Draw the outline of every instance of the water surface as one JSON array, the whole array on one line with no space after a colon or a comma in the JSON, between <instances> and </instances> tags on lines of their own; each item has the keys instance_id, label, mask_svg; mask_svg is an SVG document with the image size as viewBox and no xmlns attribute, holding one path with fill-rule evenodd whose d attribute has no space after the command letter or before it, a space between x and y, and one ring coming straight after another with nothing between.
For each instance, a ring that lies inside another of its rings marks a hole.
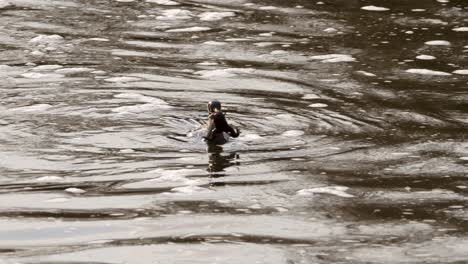
<instances>
[{"instance_id":1,"label":"water surface","mask_svg":"<svg viewBox=\"0 0 468 264\"><path fill-rule=\"evenodd\" d=\"M468 7L464 0L378 1L336 0L323 1L165 0L0 0L0 263L463 263L468 261L468 213L467 209L468 121ZM214 98L222 101L230 123L243 130L240 137L221 147L208 147L198 135L207 120L206 103Z\"/></svg>"}]
</instances>

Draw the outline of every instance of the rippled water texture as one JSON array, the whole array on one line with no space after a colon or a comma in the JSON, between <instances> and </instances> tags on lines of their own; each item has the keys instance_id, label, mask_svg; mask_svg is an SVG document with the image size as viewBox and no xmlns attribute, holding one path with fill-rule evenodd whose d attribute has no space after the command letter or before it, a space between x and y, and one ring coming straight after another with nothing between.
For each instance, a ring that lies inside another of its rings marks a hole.
<instances>
[{"instance_id":1,"label":"rippled water texture","mask_svg":"<svg viewBox=\"0 0 468 264\"><path fill-rule=\"evenodd\" d=\"M468 6L466 0L330 0L326 1L232 0L0 0L0 263L324 263L468 263L468 143L465 138L468 131ZM241 136L220 147L207 147L198 133L207 120L206 103L212 99L222 100L229 122L242 130Z\"/></svg>"}]
</instances>

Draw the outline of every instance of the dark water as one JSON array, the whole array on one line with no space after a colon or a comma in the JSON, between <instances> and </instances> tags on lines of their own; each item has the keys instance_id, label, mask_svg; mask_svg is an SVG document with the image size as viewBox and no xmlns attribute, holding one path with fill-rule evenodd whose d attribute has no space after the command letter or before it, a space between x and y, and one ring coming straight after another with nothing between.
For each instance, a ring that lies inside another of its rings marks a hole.
<instances>
[{"instance_id":1,"label":"dark water","mask_svg":"<svg viewBox=\"0 0 468 264\"><path fill-rule=\"evenodd\" d=\"M468 263L468 179L468 143L465 138L468 130L468 4L461 0L378 1L334 0L320 2L300 0L291 1L151 0L117 1L107 0L0 0L0 263L394 263ZM217 98L223 102L230 122L242 129L242 136L221 147L207 149L198 132L207 118L205 102Z\"/></svg>"}]
</instances>

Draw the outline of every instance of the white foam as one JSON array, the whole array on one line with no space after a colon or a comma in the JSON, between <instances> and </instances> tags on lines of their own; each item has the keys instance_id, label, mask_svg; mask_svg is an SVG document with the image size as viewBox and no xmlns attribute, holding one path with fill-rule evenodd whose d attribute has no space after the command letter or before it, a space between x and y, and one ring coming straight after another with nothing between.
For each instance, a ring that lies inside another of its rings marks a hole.
<instances>
[{"instance_id":1,"label":"white foam","mask_svg":"<svg viewBox=\"0 0 468 264\"><path fill-rule=\"evenodd\" d=\"M64 40L64 38L62 36L54 34L55 35L40 35L30 40L29 42L33 43L44 44L58 44L63 42Z\"/></svg>"},{"instance_id":2,"label":"white foam","mask_svg":"<svg viewBox=\"0 0 468 264\"><path fill-rule=\"evenodd\" d=\"M256 134L247 134L243 135L239 138L240 140L249 141L254 141L262 139L262 137L260 135Z\"/></svg>"},{"instance_id":3,"label":"white foam","mask_svg":"<svg viewBox=\"0 0 468 264\"><path fill-rule=\"evenodd\" d=\"M0 8L4 8L9 6L12 4L7 0L0 0Z\"/></svg>"},{"instance_id":4,"label":"white foam","mask_svg":"<svg viewBox=\"0 0 468 264\"><path fill-rule=\"evenodd\" d=\"M161 20L178 20L191 19L193 15L191 11L180 9L168 9L170 10L165 10L162 12L162 16L157 16L156 19Z\"/></svg>"},{"instance_id":5,"label":"white foam","mask_svg":"<svg viewBox=\"0 0 468 264\"><path fill-rule=\"evenodd\" d=\"M79 73L95 71L93 70L95 69L82 67L77 67L75 68L67 68L59 69L55 71L56 73L65 74L75 74Z\"/></svg>"},{"instance_id":6,"label":"white foam","mask_svg":"<svg viewBox=\"0 0 468 264\"><path fill-rule=\"evenodd\" d=\"M136 0L114 0L117 2L128 3L133 2Z\"/></svg>"},{"instance_id":7,"label":"white foam","mask_svg":"<svg viewBox=\"0 0 468 264\"><path fill-rule=\"evenodd\" d=\"M455 74L464 75L468 75L468 69L464 69L462 70L456 70L452 72Z\"/></svg>"},{"instance_id":8,"label":"white foam","mask_svg":"<svg viewBox=\"0 0 468 264\"><path fill-rule=\"evenodd\" d=\"M198 15L198 17L203 21L214 21L221 20L227 17L234 17L236 13L232 12L204 12Z\"/></svg>"},{"instance_id":9,"label":"white foam","mask_svg":"<svg viewBox=\"0 0 468 264\"><path fill-rule=\"evenodd\" d=\"M289 130L284 132L280 135L287 137L298 137L304 135L304 131L298 130Z\"/></svg>"},{"instance_id":10,"label":"white foam","mask_svg":"<svg viewBox=\"0 0 468 264\"><path fill-rule=\"evenodd\" d=\"M70 193L77 194L81 194L86 193L86 191L82 189L78 188L69 188L65 189L65 191Z\"/></svg>"},{"instance_id":11,"label":"white foam","mask_svg":"<svg viewBox=\"0 0 468 264\"><path fill-rule=\"evenodd\" d=\"M266 32L264 33L257 34L260 36L265 37L272 37L274 34L274 32Z\"/></svg>"},{"instance_id":12,"label":"white foam","mask_svg":"<svg viewBox=\"0 0 468 264\"><path fill-rule=\"evenodd\" d=\"M197 63L197 65L206 66L211 66L220 65L218 64L219 63L206 61L204 62Z\"/></svg>"},{"instance_id":13,"label":"white foam","mask_svg":"<svg viewBox=\"0 0 468 264\"><path fill-rule=\"evenodd\" d=\"M313 103L315 104L310 104L309 107L316 108L323 108L328 107L328 105L323 103Z\"/></svg>"},{"instance_id":14,"label":"white foam","mask_svg":"<svg viewBox=\"0 0 468 264\"><path fill-rule=\"evenodd\" d=\"M380 7L371 5L369 6L365 6L361 7L362 10L371 11L388 11L389 9L390 8Z\"/></svg>"},{"instance_id":15,"label":"white foam","mask_svg":"<svg viewBox=\"0 0 468 264\"><path fill-rule=\"evenodd\" d=\"M166 30L166 32L199 32L211 30L211 28L209 27L202 27L196 26L194 27L182 28Z\"/></svg>"},{"instance_id":16,"label":"white foam","mask_svg":"<svg viewBox=\"0 0 468 264\"><path fill-rule=\"evenodd\" d=\"M442 40L432 40L434 41L429 41L425 42L426 45L439 46L448 46L452 44L448 41Z\"/></svg>"},{"instance_id":17,"label":"white foam","mask_svg":"<svg viewBox=\"0 0 468 264\"><path fill-rule=\"evenodd\" d=\"M451 74L446 72L430 70L428 69L409 69L405 72L416 74L424 75L441 76L450 76Z\"/></svg>"},{"instance_id":18,"label":"white foam","mask_svg":"<svg viewBox=\"0 0 468 264\"><path fill-rule=\"evenodd\" d=\"M429 55L419 55L415 58L421 60L432 60L436 59L436 57Z\"/></svg>"},{"instance_id":19,"label":"white foam","mask_svg":"<svg viewBox=\"0 0 468 264\"><path fill-rule=\"evenodd\" d=\"M228 38L226 39L225 40L225 41L234 42L248 41L252 40L248 38Z\"/></svg>"},{"instance_id":20,"label":"white foam","mask_svg":"<svg viewBox=\"0 0 468 264\"><path fill-rule=\"evenodd\" d=\"M127 77L123 76L121 77L114 77L105 79L105 81L110 82L128 82L139 81L140 79L141 78L131 77Z\"/></svg>"},{"instance_id":21,"label":"white foam","mask_svg":"<svg viewBox=\"0 0 468 264\"><path fill-rule=\"evenodd\" d=\"M36 104L34 105L28 106L11 109L11 111L32 112L41 111L47 110L53 106L49 104Z\"/></svg>"},{"instance_id":22,"label":"white foam","mask_svg":"<svg viewBox=\"0 0 468 264\"><path fill-rule=\"evenodd\" d=\"M278 43L270 42L258 42L253 44L256 46L261 47L267 47L272 46L277 44Z\"/></svg>"},{"instance_id":23,"label":"white foam","mask_svg":"<svg viewBox=\"0 0 468 264\"><path fill-rule=\"evenodd\" d=\"M35 50L30 53L30 54L34 56L42 56L46 55L46 54L40 51L36 50Z\"/></svg>"},{"instance_id":24,"label":"white foam","mask_svg":"<svg viewBox=\"0 0 468 264\"><path fill-rule=\"evenodd\" d=\"M179 187L171 189L171 191L175 194L191 194L204 193L208 193L213 192L213 191L207 188L205 188L197 186L182 186L184 187Z\"/></svg>"},{"instance_id":25,"label":"white foam","mask_svg":"<svg viewBox=\"0 0 468 264\"><path fill-rule=\"evenodd\" d=\"M273 50L275 51L271 51L270 54L275 55L281 55L288 54L288 52L284 50Z\"/></svg>"},{"instance_id":26,"label":"white foam","mask_svg":"<svg viewBox=\"0 0 468 264\"><path fill-rule=\"evenodd\" d=\"M274 10L278 8L274 6L273 6L262 6L258 8L261 10Z\"/></svg>"},{"instance_id":27,"label":"white foam","mask_svg":"<svg viewBox=\"0 0 468 264\"><path fill-rule=\"evenodd\" d=\"M302 96L302 99L309 100L313 99L317 99L322 98L318 95L314 94L304 94L306 95Z\"/></svg>"},{"instance_id":28,"label":"white foam","mask_svg":"<svg viewBox=\"0 0 468 264\"><path fill-rule=\"evenodd\" d=\"M328 194L335 195L341 197L350 198L355 196L344 192L349 189L348 187L340 186L329 186L327 187L320 187L308 189L305 189L297 191L297 195L310 196L316 194Z\"/></svg>"},{"instance_id":29,"label":"white foam","mask_svg":"<svg viewBox=\"0 0 468 264\"><path fill-rule=\"evenodd\" d=\"M47 71L59 69L64 67L61 65L41 65L33 68L31 69L34 71Z\"/></svg>"},{"instance_id":30,"label":"white foam","mask_svg":"<svg viewBox=\"0 0 468 264\"><path fill-rule=\"evenodd\" d=\"M207 70L205 70L196 72L194 73L200 75L204 78L212 79L227 78L231 78L239 75L240 74L248 74L253 72L254 70L253 69L235 68L229 68L227 69Z\"/></svg>"},{"instance_id":31,"label":"white foam","mask_svg":"<svg viewBox=\"0 0 468 264\"><path fill-rule=\"evenodd\" d=\"M47 182L56 181L60 181L64 179L63 177L55 176L45 176L35 179L36 181Z\"/></svg>"},{"instance_id":32,"label":"white foam","mask_svg":"<svg viewBox=\"0 0 468 264\"><path fill-rule=\"evenodd\" d=\"M207 42L202 43L207 45L222 46L228 44L225 42L209 41L205 41Z\"/></svg>"},{"instance_id":33,"label":"white foam","mask_svg":"<svg viewBox=\"0 0 468 264\"><path fill-rule=\"evenodd\" d=\"M173 107L166 102L158 98L146 96L145 95L129 93L124 93L120 94L114 95L115 98L119 98L130 99L141 102L144 102L144 104L133 105L127 106L118 107L112 110L113 112L124 113L136 113L154 110L157 109L168 109Z\"/></svg>"},{"instance_id":34,"label":"white foam","mask_svg":"<svg viewBox=\"0 0 468 264\"><path fill-rule=\"evenodd\" d=\"M27 72L29 73L25 73L21 74L22 77L30 79L38 79L55 78L60 78L64 77L63 75L59 74L45 74L34 72Z\"/></svg>"},{"instance_id":35,"label":"white foam","mask_svg":"<svg viewBox=\"0 0 468 264\"><path fill-rule=\"evenodd\" d=\"M322 31L329 33L334 33L338 32L338 30L334 28L327 28Z\"/></svg>"},{"instance_id":36,"label":"white foam","mask_svg":"<svg viewBox=\"0 0 468 264\"><path fill-rule=\"evenodd\" d=\"M155 3L159 5L164 5L169 6L180 5L179 3L174 1L168 0L146 0L146 2L153 3Z\"/></svg>"},{"instance_id":37,"label":"white foam","mask_svg":"<svg viewBox=\"0 0 468 264\"><path fill-rule=\"evenodd\" d=\"M323 55L311 56L310 59L313 60L320 60L325 63L329 63L346 62L353 62L357 60L350 55L342 54L325 54L327 55Z\"/></svg>"},{"instance_id":38,"label":"white foam","mask_svg":"<svg viewBox=\"0 0 468 264\"><path fill-rule=\"evenodd\" d=\"M468 32L468 27L459 27L452 29L453 31L460 32Z\"/></svg>"},{"instance_id":39,"label":"white foam","mask_svg":"<svg viewBox=\"0 0 468 264\"><path fill-rule=\"evenodd\" d=\"M63 198L62 197L58 198L52 198L45 201L45 202L50 203L60 203L67 202L71 199L67 198Z\"/></svg>"},{"instance_id":40,"label":"white foam","mask_svg":"<svg viewBox=\"0 0 468 264\"><path fill-rule=\"evenodd\" d=\"M108 42L109 40L110 39L102 38L90 38L87 40L95 41L104 42Z\"/></svg>"},{"instance_id":41,"label":"white foam","mask_svg":"<svg viewBox=\"0 0 468 264\"><path fill-rule=\"evenodd\" d=\"M356 71L356 73L366 76L371 77L375 77L376 75L372 73L364 71Z\"/></svg>"}]
</instances>

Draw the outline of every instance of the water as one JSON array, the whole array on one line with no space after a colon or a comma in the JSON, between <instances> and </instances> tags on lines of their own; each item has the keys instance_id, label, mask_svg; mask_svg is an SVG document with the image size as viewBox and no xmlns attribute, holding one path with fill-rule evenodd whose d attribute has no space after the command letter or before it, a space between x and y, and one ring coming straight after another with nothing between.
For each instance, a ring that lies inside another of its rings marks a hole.
<instances>
[{"instance_id":1,"label":"water","mask_svg":"<svg viewBox=\"0 0 468 264\"><path fill-rule=\"evenodd\" d=\"M332 0L322 2L306 1L133 0L107 1L64 0L0 0L0 263L463 263L468 261L467 212L468 119L467 65L468 43L468 7L465 0L378 1ZM198 133L207 120L206 103L214 98L222 101L230 123L242 129L242 136L221 147L207 147Z\"/></svg>"}]
</instances>

